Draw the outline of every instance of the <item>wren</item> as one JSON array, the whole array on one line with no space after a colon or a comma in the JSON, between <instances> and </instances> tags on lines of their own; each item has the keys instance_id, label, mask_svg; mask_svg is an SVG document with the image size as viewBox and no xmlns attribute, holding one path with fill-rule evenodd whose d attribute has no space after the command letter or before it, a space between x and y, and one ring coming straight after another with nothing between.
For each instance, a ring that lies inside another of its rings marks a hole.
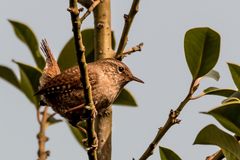
<instances>
[{"instance_id":1,"label":"wren","mask_svg":"<svg viewBox=\"0 0 240 160\"><path fill-rule=\"evenodd\" d=\"M46 57L46 66L44 69L42 77L40 79L40 85L39 90L35 95L41 95L43 100L47 105L52 107L54 111L58 113L69 120L72 125L76 125L80 121L85 118L84 112L84 108L85 102L82 84L80 80L80 71L78 66L67 69L61 73L53 60L50 61L49 58L53 58L52 54L48 46L46 41L42 41L41 47ZM98 113L102 112L114 102L126 84L131 81L136 81L141 83L145 83L143 81L133 75L128 67L123 63L113 58L107 58L88 63L87 68L89 79L91 85L93 101L95 106ZM54 63L54 65L50 64Z\"/></svg>"}]
</instances>

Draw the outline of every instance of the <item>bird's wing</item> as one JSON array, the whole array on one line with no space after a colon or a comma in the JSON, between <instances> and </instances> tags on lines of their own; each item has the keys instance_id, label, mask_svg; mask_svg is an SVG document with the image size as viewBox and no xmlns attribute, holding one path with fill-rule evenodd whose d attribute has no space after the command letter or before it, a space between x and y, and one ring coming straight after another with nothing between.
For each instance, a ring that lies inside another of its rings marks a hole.
<instances>
[{"instance_id":1,"label":"bird's wing","mask_svg":"<svg viewBox=\"0 0 240 160\"><path fill-rule=\"evenodd\" d=\"M64 91L69 91L73 89L73 88L77 89L82 88L82 85L80 85L80 78L79 69L76 65L76 67L73 67L66 70L60 74L51 79L50 81L40 88L38 92L35 93L35 95L50 94L54 94L61 93Z\"/></svg>"}]
</instances>

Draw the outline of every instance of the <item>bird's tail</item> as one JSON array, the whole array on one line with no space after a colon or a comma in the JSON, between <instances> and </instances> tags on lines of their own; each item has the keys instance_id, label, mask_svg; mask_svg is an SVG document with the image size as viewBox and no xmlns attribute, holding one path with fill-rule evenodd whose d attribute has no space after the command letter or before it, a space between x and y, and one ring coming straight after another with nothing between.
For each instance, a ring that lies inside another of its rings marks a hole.
<instances>
[{"instance_id":1,"label":"bird's tail","mask_svg":"<svg viewBox=\"0 0 240 160\"><path fill-rule=\"evenodd\" d=\"M46 64L41 77L40 80L40 88L44 85L54 77L59 74L61 73L60 70L59 66L58 66L57 62L54 57L51 51L46 39L44 39L41 41L41 45L40 48L42 51L46 59Z\"/></svg>"}]
</instances>

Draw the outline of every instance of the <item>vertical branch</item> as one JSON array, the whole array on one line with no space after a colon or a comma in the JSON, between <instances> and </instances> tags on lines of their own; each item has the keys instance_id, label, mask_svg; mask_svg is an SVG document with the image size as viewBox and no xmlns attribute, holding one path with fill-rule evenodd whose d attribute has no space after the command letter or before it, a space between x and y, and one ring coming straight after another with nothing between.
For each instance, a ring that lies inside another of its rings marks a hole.
<instances>
[{"instance_id":1,"label":"vertical branch","mask_svg":"<svg viewBox=\"0 0 240 160\"><path fill-rule=\"evenodd\" d=\"M124 14L125 23L122 33L120 41L118 47L117 54L119 54L123 52L126 46L128 39L128 34L133 20L135 16L138 11L139 5L140 0L133 0L133 2L130 10L128 15Z\"/></svg>"},{"instance_id":2,"label":"vertical branch","mask_svg":"<svg viewBox=\"0 0 240 160\"><path fill-rule=\"evenodd\" d=\"M95 8L94 13L94 21L95 37L94 41L95 55L96 59L108 58L115 57L115 54L113 50L112 51L112 46L111 27L111 17L110 0L102 0L99 5Z\"/></svg>"},{"instance_id":3,"label":"vertical branch","mask_svg":"<svg viewBox=\"0 0 240 160\"><path fill-rule=\"evenodd\" d=\"M112 49L111 25L111 17L110 0L102 0L99 5L95 8L94 13L94 24L95 32L94 41L95 59L99 59L106 58L115 57L115 53ZM97 155L99 160L111 160L111 153L112 149L111 143L112 121L112 110L111 106L109 106L105 114L102 115L98 114L96 118L96 130L98 137L99 142L98 146Z\"/></svg>"},{"instance_id":4,"label":"vertical branch","mask_svg":"<svg viewBox=\"0 0 240 160\"><path fill-rule=\"evenodd\" d=\"M91 86L89 80L87 69L87 65L85 57L85 48L83 44L81 32L80 31L82 22L79 16L81 9L78 9L77 2L77 0L70 0L68 11L71 13L71 18L73 29L74 38L78 64L79 65L80 73L81 77L79 78L83 85L85 102L86 106L85 108L87 112L89 115L89 117L86 122L87 122L87 127L88 145L89 149L88 150L88 156L90 160L97 160L97 156L96 152L97 146L97 139L95 131L95 125L94 127L95 122L95 118L96 110L93 101L92 97ZM83 21L85 18L84 16Z\"/></svg>"},{"instance_id":5,"label":"vertical branch","mask_svg":"<svg viewBox=\"0 0 240 160\"><path fill-rule=\"evenodd\" d=\"M47 119L48 121L48 112L47 114L48 107L46 106L42 114L42 116L40 119L40 113L38 109L37 112L37 116L40 127L39 133L37 134L38 144L39 149L38 152L38 160L46 160L50 153L49 151L46 151L45 146L45 144L48 139L48 137L46 137L45 132L47 128L48 124Z\"/></svg>"}]
</instances>

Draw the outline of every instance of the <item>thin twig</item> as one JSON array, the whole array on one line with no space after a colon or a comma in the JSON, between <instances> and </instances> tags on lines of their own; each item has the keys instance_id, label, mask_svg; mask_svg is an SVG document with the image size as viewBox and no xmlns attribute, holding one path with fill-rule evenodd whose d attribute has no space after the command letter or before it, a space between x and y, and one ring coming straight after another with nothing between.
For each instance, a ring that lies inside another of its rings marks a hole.
<instances>
[{"instance_id":1,"label":"thin twig","mask_svg":"<svg viewBox=\"0 0 240 160\"><path fill-rule=\"evenodd\" d=\"M118 47L117 54L121 54L124 50L126 46L128 39L128 34L133 20L135 16L138 11L139 7L139 4L140 0L133 0L133 2L130 10L128 15L124 14L125 23L122 33L120 41Z\"/></svg>"},{"instance_id":2,"label":"thin twig","mask_svg":"<svg viewBox=\"0 0 240 160\"><path fill-rule=\"evenodd\" d=\"M46 141L48 141L48 137L46 137L45 132L48 126L48 121L47 123L48 115L48 109L47 105L44 109L43 114L42 112L42 116L41 120L39 117L40 121L40 129L38 135L37 134L38 144L39 149L38 152L38 160L46 160L50 153L49 151L46 151L45 146ZM38 110L39 116L40 118L40 113Z\"/></svg>"},{"instance_id":3,"label":"thin twig","mask_svg":"<svg viewBox=\"0 0 240 160\"><path fill-rule=\"evenodd\" d=\"M222 150L220 150L211 155L206 158L206 160L222 160L224 157Z\"/></svg>"},{"instance_id":4,"label":"thin twig","mask_svg":"<svg viewBox=\"0 0 240 160\"><path fill-rule=\"evenodd\" d=\"M178 120L177 118L182 110L185 106L191 99L192 96L198 87L199 85L199 80L197 79L198 80L193 80L192 82L188 93L184 100L183 100L175 111L171 110L168 118L163 127L160 128L157 134L154 139L150 144L149 147L148 147L140 158L139 160L145 160L153 154L153 152L157 145L168 130L175 124L181 123L180 122L179 118Z\"/></svg>"},{"instance_id":5,"label":"thin twig","mask_svg":"<svg viewBox=\"0 0 240 160\"><path fill-rule=\"evenodd\" d=\"M77 0L70 0L69 2L69 6L68 11L70 12L73 29L74 38L77 57L77 59L81 75L80 80L83 86L85 102L86 104L85 108L88 113L89 113L89 118L85 121L87 121L87 127L88 145L89 149L88 150L88 154L89 160L97 160L97 156L96 152L97 146L97 139L95 131L95 118L96 110L94 105L92 96L91 87L89 80L87 69L87 65L85 55L85 48L83 44L81 32L80 31L82 22L80 18L79 17L80 10L78 8L77 4Z\"/></svg>"},{"instance_id":6,"label":"thin twig","mask_svg":"<svg viewBox=\"0 0 240 160\"><path fill-rule=\"evenodd\" d=\"M116 55L116 59L120 60L121 61L125 56L126 58L126 56L138 51L141 51L143 46L143 43L141 43L131 48L126 51L125 51L122 53Z\"/></svg>"},{"instance_id":7,"label":"thin twig","mask_svg":"<svg viewBox=\"0 0 240 160\"><path fill-rule=\"evenodd\" d=\"M90 7L88 9L85 13L80 19L81 22L83 22L83 21L94 9L100 2L100 0L94 0Z\"/></svg>"},{"instance_id":8,"label":"thin twig","mask_svg":"<svg viewBox=\"0 0 240 160\"><path fill-rule=\"evenodd\" d=\"M78 0L78 4L79 3L86 8L89 8L92 4L93 3L92 0Z\"/></svg>"},{"instance_id":9,"label":"thin twig","mask_svg":"<svg viewBox=\"0 0 240 160\"><path fill-rule=\"evenodd\" d=\"M40 106L36 111L37 116L37 120L39 124L40 125L41 125L40 112Z\"/></svg>"}]
</instances>

